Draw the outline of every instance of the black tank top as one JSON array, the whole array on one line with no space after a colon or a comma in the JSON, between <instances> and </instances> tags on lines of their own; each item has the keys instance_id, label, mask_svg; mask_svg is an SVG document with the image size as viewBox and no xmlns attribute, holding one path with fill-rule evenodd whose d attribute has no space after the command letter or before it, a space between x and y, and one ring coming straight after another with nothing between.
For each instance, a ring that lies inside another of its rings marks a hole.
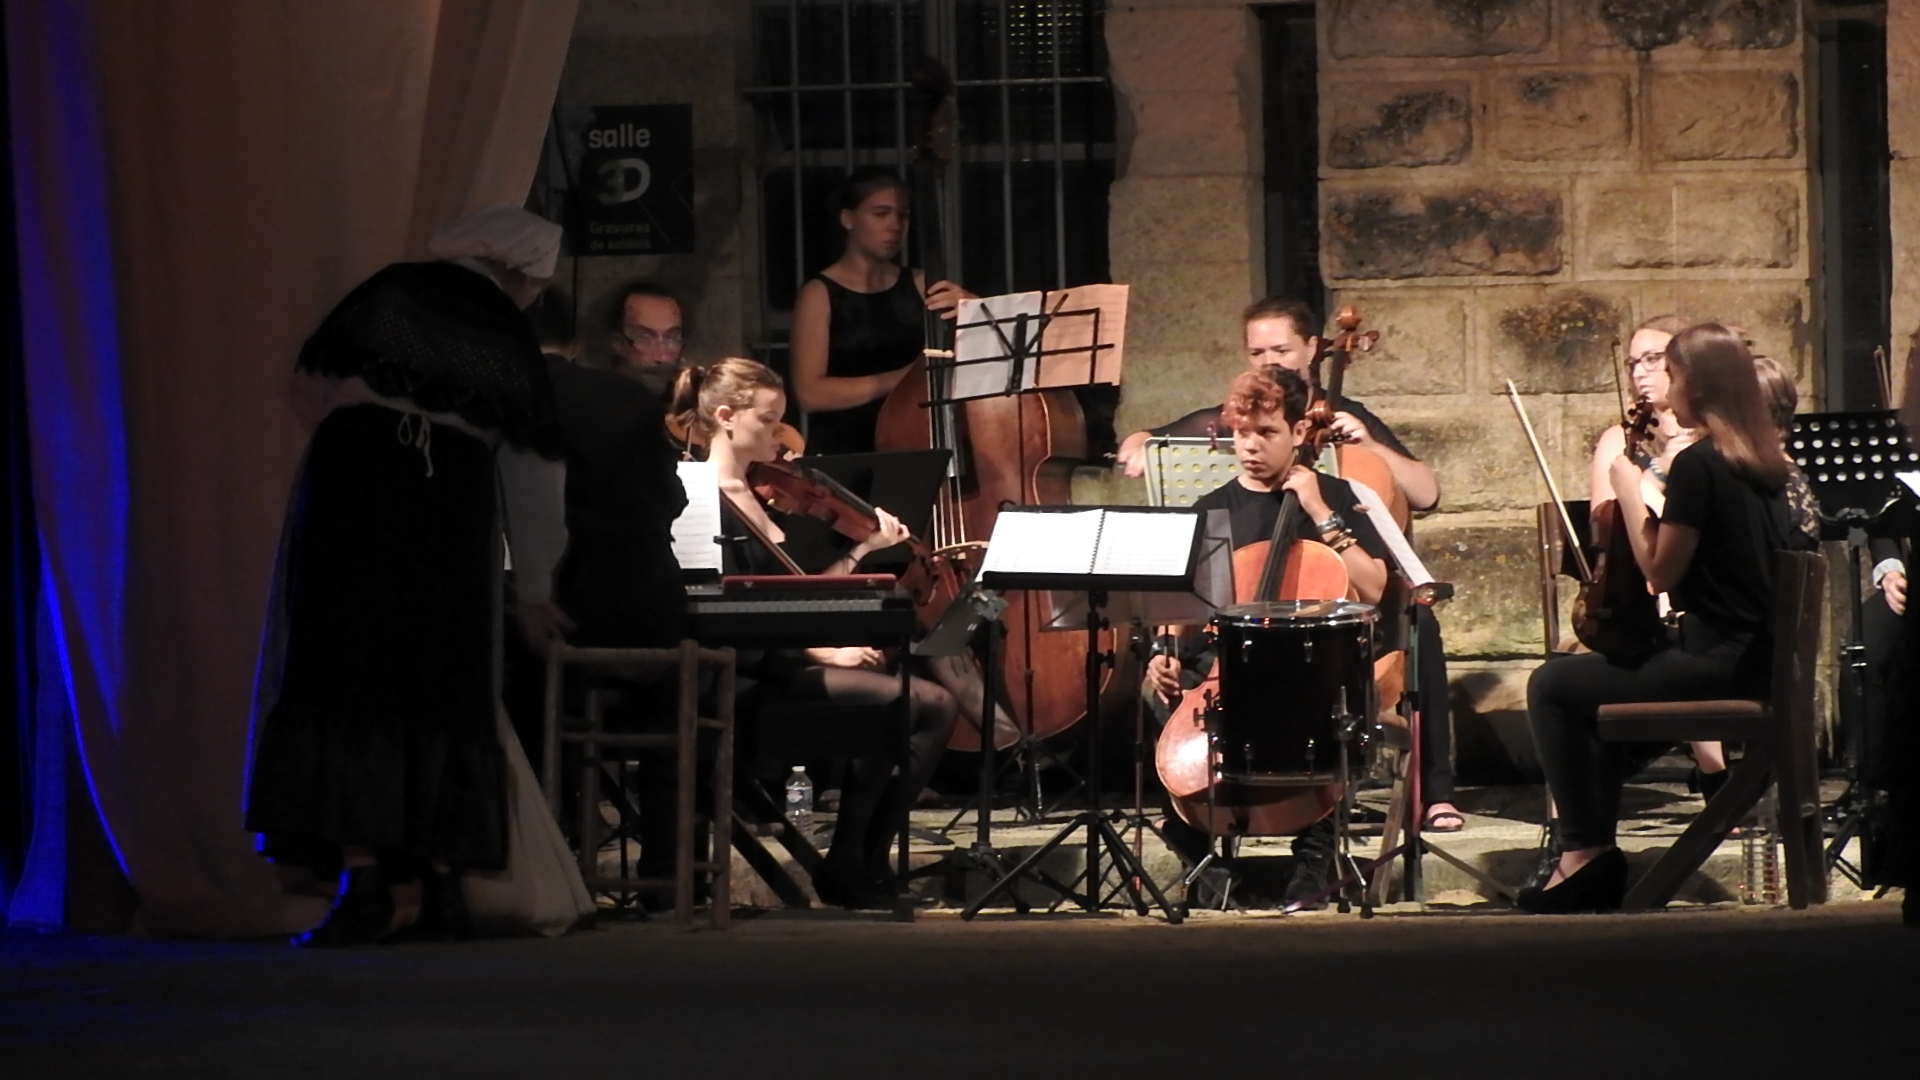
<instances>
[{"instance_id":1,"label":"black tank top","mask_svg":"<svg viewBox=\"0 0 1920 1080\"><path fill-rule=\"evenodd\" d=\"M924 347L924 305L908 270L903 269L891 289L873 293L856 292L824 276L819 277L828 292L830 311L827 375L831 377L856 377L894 371L909 365ZM871 452L874 448L874 430L884 398L850 409L808 413L808 454Z\"/></svg>"}]
</instances>

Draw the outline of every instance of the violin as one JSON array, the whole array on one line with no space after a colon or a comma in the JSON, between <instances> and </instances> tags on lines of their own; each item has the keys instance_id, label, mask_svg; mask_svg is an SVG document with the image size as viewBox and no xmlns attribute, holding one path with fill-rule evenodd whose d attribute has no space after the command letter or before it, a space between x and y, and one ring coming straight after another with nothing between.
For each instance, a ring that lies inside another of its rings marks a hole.
<instances>
[{"instance_id":1,"label":"violin","mask_svg":"<svg viewBox=\"0 0 1920 1080\"><path fill-rule=\"evenodd\" d=\"M1318 455L1317 469L1330 475L1363 483L1381 496L1396 524L1404 531L1409 524L1411 510L1405 495L1384 459L1372 450L1347 442L1333 426L1337 413L1333 402L1342 398L1344 376L1356 353L1370 352L1380 337L1378 330L1361 331L1362 317L1352 305L1345 305L1337 313L1335 323L1338 332L1324 338L1309 367L1310 401L1306 417L1313 425L1306 440ZM1331 361L1331 371L1323 384L1322 368Z\"/></svg>"},{"instance_id":2,"label":"violin","mask_svg":"<svg viewBox=\"0 0 1920 1080\"><path fill-rule=\"evenodd\" d=\"M796 461L751 462L747 470L747 485L763 502L784 513L810 517L823 522L840 535L860 544L880 530L876 509L829 476ZM939 567L944 564L921 538L910 534L907 541L912 557L908 569L899 579L900 587L913 596L917 607L924 609L939 584Z\"/></svg>"}]
</instances>

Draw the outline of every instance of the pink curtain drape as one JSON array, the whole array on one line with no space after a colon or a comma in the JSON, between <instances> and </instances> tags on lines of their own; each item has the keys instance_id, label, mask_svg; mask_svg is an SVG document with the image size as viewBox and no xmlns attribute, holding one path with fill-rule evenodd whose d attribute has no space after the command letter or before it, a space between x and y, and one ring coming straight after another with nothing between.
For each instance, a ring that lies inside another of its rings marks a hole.
<instances>
[{"instance_id":1,"label":"pink curtain drape","mask_svg":"<svg viewBox=\"0 0 1920 1080\"><path fill-rule=\"evenodd\" d=\"M50 561L65 654L91 660L68 667L83 749L99 807L141 902L142 923L154 932L231 936L281 933L310 925L321 913L314 903L286 900L240 826L252 681L277 536L303 439L284 401L284 383L301 340L345 290L385 263L417 256L438 222L487 203L521 201L531 182L578 0L196 0L8 0L10 57L31 46L33 26L71 20L77 4L90 27L92 86L48 76L40 97L14 100L16 134L26 109L47 125L69 116L75 94L94 96L108 211L106 222L73 221L70 198L53 183L19 193L20 215L44 223L53 259L104 223L109 237L117 341L101 341L78 306L100 301L81 289L48 289L56 349L29 359L37 511L54 552L76 553L124 516L124 567L117 590L92 588L75 557ZM123 453L125 490L70 491L71 472L43 456ZM69 421L115 428L124 414L123 449L58 434ZM114 378L119 394L60 395L44 388Z\"/></svg>"}]
</instances>

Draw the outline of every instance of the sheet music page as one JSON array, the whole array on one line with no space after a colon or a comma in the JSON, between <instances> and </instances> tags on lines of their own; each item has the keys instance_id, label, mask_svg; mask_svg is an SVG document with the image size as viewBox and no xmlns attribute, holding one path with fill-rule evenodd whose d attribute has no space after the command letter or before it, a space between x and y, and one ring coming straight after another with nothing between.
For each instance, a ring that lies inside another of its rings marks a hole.
<instances>
[{"instance_id":1,"label":"sheet music page","mask_svg":"<svg viewBox=\"0 0 1920 1080\"><path fill-rule=\"evenodd\" d=\"M683 570L722 570L722 548L718 540L722 532L722 525L717 470L712 462L683 461L678 464L678 475L689 502L672 525L672 549L674 557Z\"/></svg>"},{"instance_id":2,"label":"sheet music page","mask_svg":"<svg viewBox=\"0 0 1920 1080\"><path fill-rule=\"evenodd\" d=\"M1197 513L1145 513L1108 510L1093 562L1093 573L1097 575L1176 577L1185 575L1200 517Z\"/></svg>"},{"instance_id":3,"label":"sheet music page","mask_svg":"<svg viewBox=\"0 0 1920 1080\"><path fill-rule=\"evenodd\" d=\"M957 311L955 342L955 369L950 396L963 399L998 395L1006 393L1009 374L1008 349L1014 334L1014 318L1020 314L1037 315L1041 312L1042 292L1028 292L960 301ZM1036 364L1029 363L1024 366L1021 389L1033 388ZM1039 323L1034 322L1030 331L1036 338L1030 349L1038 350Z\"/></svg>"},{"instance_id":4,"label":"sheet music page","mask_svg":"<svg viewBox=\"0 0 1920 1080\"><path fill-rule=\"evenodd\" d=\"M1092 383L1117 384L1122 380L1128 285L1096 284L1049 291L1044 295L1044 310L1055 315L1043 332L1044 352L1037 384L1042 387L1074 386ZM1089 353L1096 344L1110 346L1091 353L1091 368Z\"/></svg>"},{"instance_id":5,"label":"sheet music page","mask_svg":"<svg viewBox=\"0 0 1920 1080\"><path fill-rule=\"evenodd\" d=\"M1032 574L1086 574L1092 565L1105 511L1091 510L1080 512L1040 513L1005 511L997 517L986 555L981 566L981 573Z\"/></svg>"},{"instance_id":6,"label":"sheet music page","mask_svg":"<svg viewBox=\"0 0 1920 1080\"><path fill-rule=\"evenodd\" d=\"M1379 495L1365 483L1349 480L1349 484L1359 499L1375 529L1397 564L1400 571L1410 585L1417 587L1435 582L1434 578L1414 552Z\"/></svg>"}]
</instances>

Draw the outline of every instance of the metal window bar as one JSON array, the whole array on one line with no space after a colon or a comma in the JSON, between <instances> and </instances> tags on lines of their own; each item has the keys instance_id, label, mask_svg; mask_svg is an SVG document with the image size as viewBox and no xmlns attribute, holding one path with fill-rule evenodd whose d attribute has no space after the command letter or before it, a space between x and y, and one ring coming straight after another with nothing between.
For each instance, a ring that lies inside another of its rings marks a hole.
<instances>
[{"instance_id":1,"label":"metal window bar","mask_svg":"<svg viewBox=\"0 0 1920 1080\"><path fill-rule=\"evenodd\" d=\"M788 148L765 159L770 171L785 167L791 176L793 276L796 290L805 280L806 199L804 194L807 169L837 157L848 171L857 165L860 153L854 120L854 93L891 92L894 106L894 147L867 155L903 168L908 164L906 46L908 0L894 0L888 7L892 34L891 81L859 82L855 70L854 0L786 0L787 81L746 87L745 94L773 104L785 96ZM1045 57L1024 56L1026 71L1040 58L1047 75L1014 74L1014 0L997 0L997 77L955 79L956 92L986 91L998 97L999 145L963 143L961 162L973 165L999 165L1001 277L1008 288L1019 287L1013 191L1017 160L1051 164L1052 286L1068 284L1066 175L1068 161L1112 160L1113 145L1088 132L1082 141L1067 141L1065 88L1076 85L1107 85L1105 74L1065 75L1062 50L1069 13L1094 26L1098 12L1095 3L1078 4L1069 12L1064 0L1043 4L1047 40ZM809 35L803 12L839 9L840 82L805 82L801 63L803 38ZM840 94L841 147L812 150L806 144L802 94ZM920 6L927 49L952 70L956 62L958 27L952 0L924 0ZM1046 89L1051 103L1050 143L1015 139L1013 96L1021 88ZM949 221L953 265L964 266L964 232ZM950 181L949 213L958 215L964 169L955 169ZM1037 3L1020 3L1021 23L1030 42ZM757 342L758 351L783 349L784 342ZM861 3L860 8L872 13L879 5Z\"/></svg>"}]
</instances>

